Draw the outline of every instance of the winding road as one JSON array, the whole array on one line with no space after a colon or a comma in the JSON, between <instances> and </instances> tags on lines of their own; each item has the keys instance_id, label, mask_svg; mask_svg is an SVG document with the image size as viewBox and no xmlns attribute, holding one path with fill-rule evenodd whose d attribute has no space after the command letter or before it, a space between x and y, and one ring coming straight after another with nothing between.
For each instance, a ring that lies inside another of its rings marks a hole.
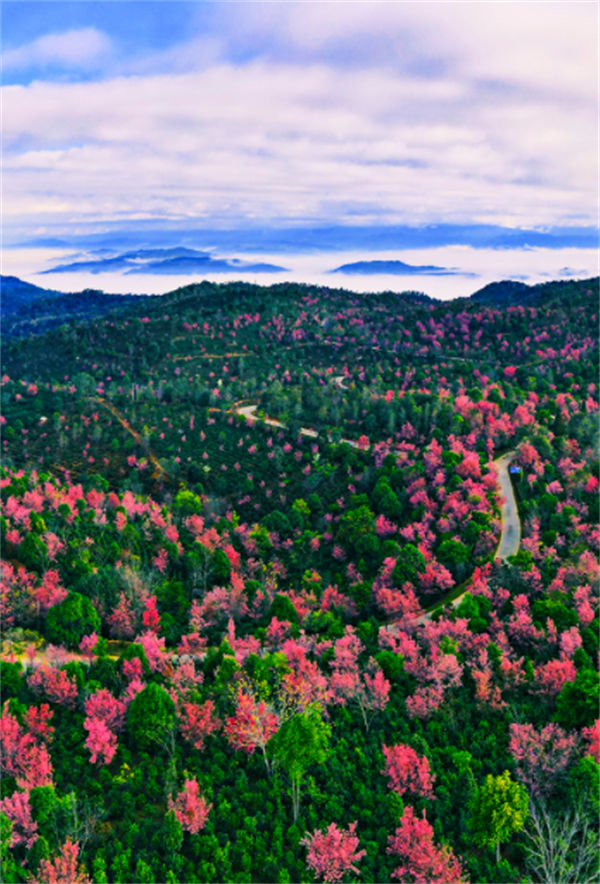
<instances>
[{"instance_id":1,"label":"winding road","mask_svg":"<svg viewBox=\"0 0 600 884\"><path fill-rule=\"evenodd\" d=\"M503 498L501 506L501 537L495 558L505 561L508 557L516 554L519 548L521 536L521 525L516 502L509 472L509 465L516 455L516 451L511 450L494 461L498 474L498 482Z\"/></svg>"},{"instance_id":2,"label":"winding road","mask_svg":"<svg viewBox=\"0 0 600 884\"><path fill-rule=\"evenodd\" d=\"M521 525L509 471L510 464L517 454L516 450L511 450L493 461L498 474L498 483L501 493L501 534L499 542L494 558L503 561L518 552L521 535ZM453 597L457 590L456 586L418 619L420 623L431 618L432 614L449 604L453 607L457 607L470 588L470 577L463 591Z\"/></svg>"},{"instance_id":3,"label":"winding road","mask_svg":"<svg viewBox=\"0 0 600 884\"><path fill-rule=\"evenodd\" d=\"M516 450L510 450L493 461L498 474L498 483L501 494L501 535L494 559L504 560L518 552L521 536L521 523L509 472L509 466L517 454ZM21 648L16 648L10 643L4 643L0 651L0 658L14 662L19 661L34 666L50 662L46 648L37 647L34 654L29 655ZM417 619L416 623L421 624L430 619L434 613L449 604L456 608L469 589L470 578L461 593L452 598L458 587L453 588L448 594ZM251 423L261 421L267 425L277 428L286 428L283 423L274 419L257 415L257 404L238 405L234 411ZM110 402L95 396L95 401L99 402L113 414L123 426L142 445L142 439ZM301 435L311 438L317 438L319 434L313 429L304 427L299 430ZM149 457L157 471L165 471L154 457ZM84 659L83 655L71 652L68 659ZM359 447L354 440L340 440L354 447ZM335 378L341 389L341 378ZM110 642L111 646L117 646L118 642Z\"/></svg>"},{"instance_id":4,"label":"winding road","mask_svg":"<svg viewBox=\"0 0 600 884\"><path fill-rule=\"evenodd\" d=\"M285 428L285 425L280 421L266 417L259 417L256 413L258 406L256 404L241 406L236 408L236 413L252 423L260 421L269 426L277 428ZM299 431L301 435L312 438L318 438L318 432L312 429L302 427Z\"/></svg>"},{"instance_id":5,"label":"winding road","mask_svg":"<svg viewBox=\"0 0 600 884\"><path fill-rule=\"evenodd\" d=\"M493 461L498 475L498 483L501 494L501 535L494 558L504 561L518 552L521 536L521 525L509 471L509 466L517 454L516 450L510 450ZM462 592L452 597L457 590L456 586L417 620L419 624L431 618L433 613L448 604L456 607L469 589L470 579ZM236 407L235 411L252 423L262 420L266 425L278 428L286 428L282 422L267 417L261 418L256 413L258 407L255 403ZM303 427L300 431L301 435L315 438L319 435L315 430ZM338 376L333 380L340 389L346 389L342 386L343 376ZM339 440L357 448L357 443L352 440L343 439Z\"/></svg>"},{"instance_id":6,"label":"winding road","mask_svg":"<svg viewBox=\"0 0 600 884\"><path fill-rule=\"evenodd\" d=\"M347 379L346 375L341 375L333 378L334 383L339 390L347 391L348 387L344 384Z\"/></svg>"}]
</instances>

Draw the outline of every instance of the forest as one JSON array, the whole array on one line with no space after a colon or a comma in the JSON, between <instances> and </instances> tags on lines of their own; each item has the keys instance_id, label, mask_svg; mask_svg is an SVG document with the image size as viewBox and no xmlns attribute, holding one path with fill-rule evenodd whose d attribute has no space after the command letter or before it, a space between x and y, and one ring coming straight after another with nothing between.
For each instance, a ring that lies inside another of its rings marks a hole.
<instances>
[{"instance_id":1,"label":"forest","mask_svg":"<svg viewBox=\"0 0 600 884\"><path fill-rule=\"evenodd\" d=\"M1 376L1 740L0 821L3 881L49 884L360 881L590 884L598 879L600 723L598 713L599 480L598 279L504 288L469 299L441 302L411 293L362 294L307 285L193 284L160 297L129 297L107 313L100 293L73 297L74 314L61 324L44 302L3 345ZM508 462L520 527L514 554L497 555L505 526L499 462Z\"/></svg>"}]
</instances>

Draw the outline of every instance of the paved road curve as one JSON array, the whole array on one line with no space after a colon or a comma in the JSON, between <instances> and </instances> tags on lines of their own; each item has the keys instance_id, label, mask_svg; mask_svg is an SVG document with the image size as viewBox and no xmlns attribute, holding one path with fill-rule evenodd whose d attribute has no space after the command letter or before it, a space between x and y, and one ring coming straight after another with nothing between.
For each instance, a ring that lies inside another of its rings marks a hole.
<instances>
[{"instance_id":1,"label":"paved road curve","mask_svg":"<svg viewBox=\"0 0 600 884\"><path fill-rule=\"evenodd\" d=\"M498 484L502 495L501 512L501 535L498 547L494 558L504 561L510 556L516 554L519 548L521 535L521 525L515 498L509 473L509 466L516 455L516 451L512 450L493 461L498 474ZM457 607L466 593L471 590L468 584L462 593L449 601L452 607ZM449 602L443 598L432 610L419 619L419 623L430 618L432 613Z\"/></svg>"},{"instance_id":2,"label":"paved road curve","mask_svg":"<svg viewBox=\"0 0 600 884\"><path fill-rule=\"evenodd\" d=\"M516 450L511 450L493 461L498 474L498 483L502 497L501 510L501 535L498 547L494 557L503 561L518 552L521 536L521 525L513 489L509 473L509 466L516 455ZM456 607L469 589L468 585L463 592L451 599L447 597L443 598L431 609L420 617L417 622L421 623L431 618L432 613L448 604ZM252 423L262 419L256 413L257 405L246 405L236 409L237 413ZM264 416L262 420L267 425L283 429L283 423ZM303 427L300 431L301 435L313 437L319 436L315 430ZM342 439L346 443L358 448L356 441ZM344 376L340 376L334 379L338 383Z\"/></svg>"},{"instance_id":3,"label":"paved road curve","mask_svg":"<svg viewBox=\"0 0 600 884\"><path fill-rule=\"evenodd\" d=\"M515 456L516 451L511 451L494 461L498 472L498 482L504 501L501 507L501 537L495 557L504 560L518 552L521 536L521 525L515 498L508 470L509 465Z\"/></svg>"}]
</instances>

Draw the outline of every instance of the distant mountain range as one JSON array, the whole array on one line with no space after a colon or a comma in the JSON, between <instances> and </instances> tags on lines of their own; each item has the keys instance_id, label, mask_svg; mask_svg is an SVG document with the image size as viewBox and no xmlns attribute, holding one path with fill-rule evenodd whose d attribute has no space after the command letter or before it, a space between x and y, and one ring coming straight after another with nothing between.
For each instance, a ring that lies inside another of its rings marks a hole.
<instances>
[{"instance_id":1,"label":"distant mountain range","mask_svg":"<svg viewBox=\"0 0 600 884\"><path fill-rule=\"evenodd\" d=\"M183 275L226 273L267 273L288 272L285 267L265 262L250 262L235 258L215 257L211 252L183 247L163 249L141 249L120 254L108 253L102 248L92 258L63 263L44 271L44 275L77 272L85 272L94 274L117 272L126 274ZM380 274L401 275L455 275L468 276L473 275L456 269L432 265L412 265L399 260L368 260L340 265L329 273L372 275Z\"/></svg>"},{"instance_id":2,"label":"distant mountain range","mask_svg":"<svg viewBox=\"0 0 600 884\"><path fill-rule=\"evenodd\" d=\"M366 252L432 248L454 245L466 245L476 249L581 248L598 249L598 228L590 226L573 226L542 229L513 228L482 224L447 224L416 226L400 225L332 225L315 227L286 225L217 229L191 224L189 220L169 223L162 220L148 219L136 223L135 228L128 224L115 224L110 231L74 234L63 237L35 237L20 246L88 250L105 248L116 254L141 247L162 250L168 247L188 246L194 248L209 245L224 254L252 253L283 254L330 252L349 250Z\"/></svg>"},{"instance_id":3,"label":"distant mountain range","mask_svg":"<svg viewBox=\"0 0 600 884\"><path fill-rule=\"evenodd\" d=\"M286 268L273 264L261 262L256 263L243 261L236 258L216 258L209 252L183 247L166 249L145 249L104 257L98 257L88 260L80 260L56 266L43 272L45 274L55 274L71 272L86 272L94 274L105 273L114 271L123 272L127 275L133 274L174 275L202 273L230 273L234 272L255 273L265 273L286 272Z\"/></svg>"},{"instance_id":4,"label":"distant mountain range","mask_svg":"<svg viewBox=\"0 0 600 884\"><path fill-rule=\"evenodd\" d=\"M328 272L335 273L370 275L384 274L393 275L450 275L473 276L472 274L449 268L433 265L411 265L399 260L372 260L370 261L361 261L345 264Z\"/></svg>"}]
</instances>

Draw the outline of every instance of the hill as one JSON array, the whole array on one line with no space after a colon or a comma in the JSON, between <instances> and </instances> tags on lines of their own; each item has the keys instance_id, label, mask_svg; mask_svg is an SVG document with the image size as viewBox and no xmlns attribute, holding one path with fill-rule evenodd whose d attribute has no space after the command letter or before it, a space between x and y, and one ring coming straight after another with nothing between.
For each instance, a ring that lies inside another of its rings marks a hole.
<instances>
[{"instance_id":1,"label":"hill","mask_svg":"<svg viewBox=\"0 0 600 884\"><path fill-rule=\"evenodd\" d=\"M383 274L398 275L466 275L447 268L434 265L411 265L399 260L373 260L369 261L361 261L344 264L328 272L335 273L371 275Z\"/></svg>"},{"instance_id":2,"label":"hill","mask_svg":"<svg viewBox=\"0 0 600 884\"><path fill-rule=\"evenodd\" d=\"M203 251L183 247L166 249L142 249L130 252L111 255L107 257L101 256L59 265L45 271L44 274L58 274L68 272L86 272L96 274L114 271L124 271L126 275L135 274L155 275L200 273L232 273L236 272L255 273L267 273L286 272L286 268L263 262L248 262L238 258L216 257L209 251Z\"/></svg>"},{"instance_id":3,"label":"hill","mask_svg":"<svg viewBox=\"0 0 600 884\"><path fill-rule=\"evenodd\" d=\"M364 882L410 879L479 882L597 880L598 688L598 304L592 282L551 283L540 298L498 306L467 299L445 302L390 292L369 295L309 285L193 284L159 297L118 299L119 310L4 342L0 375L1 406L0 533L2 556L2 828L7 830L2 880L129 882L308 881L318 867L332 869L338 881L355 864ZM547 830L561 832L561 868L538 872ZM86 306L111 296L81 293Z\"/></svg>"},{"instance_id":4,"label":"hill","mask_svg":"<svg viewBox=\"0 0 600 884\"><path fill-rule=\"evenodd\" d=\"M42 288L24 281L14 276L0 275L0 310L2 317L25 309L36 300L45 299L62 295L63 293L53 290Z\"/></svg>"},{"instance_id":5,"label":"hill","mask_svg":"<svg viewBox=\"0 0 600 884\"><path fill-rule=\"evenodd\" d=\"M67 293L39 287L10 276L1 276L1 298L2 334L6 339L40 334L68 322L83 322L127 307L139 301L143 296L106 294L101 291L89 289L76 293Z\"/></svg>"},{"instance_id":6,"label":"hill","mask_svg":"<svg viewBox=\"0 0 600 884\"><path fill-rule=\"evenodd\" d=\"M520 281L506 280L490 283L470 296L470 300L483 304L501 307L518 304L540 303L553 298L565 298L585 292L590 296L598 295L598 277L581 280L564 280L552 281L529 285Z\"/></svg>"},{"instance_id":7,"label":"hill","mask_svg":"<svg viewBox=\"0 0 600 884\"><path fill-rule=\"evenodd\" d=\"M519 299L526 298L530 293L530 286L523 282L511 280L491 282L470 296L471 300L484 304L493 304L498 305L518 302Z\"/></svg>"}]
</instances>

